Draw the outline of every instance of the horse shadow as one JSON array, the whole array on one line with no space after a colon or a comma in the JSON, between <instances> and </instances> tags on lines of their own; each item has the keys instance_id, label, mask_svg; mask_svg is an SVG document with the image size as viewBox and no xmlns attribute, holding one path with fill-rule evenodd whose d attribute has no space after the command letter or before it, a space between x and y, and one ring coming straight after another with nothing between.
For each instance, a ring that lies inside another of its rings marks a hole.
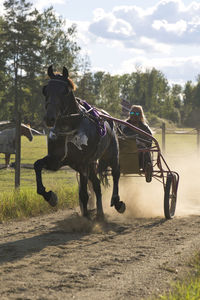
<instances>
[{"instance_id":1,"label":"horse shadow","mask_svg":"<svg viewBox=\"0 0 200 300\"><path fill-rule=\"evenodd\" d=\"M78 215L68 217L62 220L54 222L55 226L50 228L48 232L42 233L31 237L27 237L17 240L9 242L2 243L0 246L0 264L17 261L22 259L26 257L29 257L35 253L39 253L47 247L52 246L63 246L67 248L67 245L71 242L75 241L81 244L84 238L84 245L85 243L85 237L88 236L87 240L88 244L93 243L92 235L97 234L108 233L110 230L114 235L125 234L127 227L121 225L114 222L109 222L105 220L104 222L97 222L94 220L90 220ZM94 240L98 243L102 242L102 238ZM37 231L38 227L34 230Z\"/></svg>"}]
</instances>

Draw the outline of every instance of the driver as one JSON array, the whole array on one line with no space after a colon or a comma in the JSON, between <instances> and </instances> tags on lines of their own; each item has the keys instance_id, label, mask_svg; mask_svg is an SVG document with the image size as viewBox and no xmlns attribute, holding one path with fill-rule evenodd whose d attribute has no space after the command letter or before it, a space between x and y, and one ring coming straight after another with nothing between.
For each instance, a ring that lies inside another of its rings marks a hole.
<instances>
[{"instance_id":1,"label":"driver","mask_svg":"<svg viewBox=\"0 0 200 300\"><path fill-rule=\"evenodd\" d=\"M125 121L128 123L146 132L152 136L152 132L147 123L147 122L142 106L138 105L132 105L132 106L129 112L129 118ZM149 138L131 128L127 126L125 126L122 130L123 133L128 136L132 136L132 137L136 138L136 143L139 149L141 149L150 148L152 144L152 140ZM153 172L151 156L150 152L139 152L139 165L141 169L145 172L146 180L149 183L152 179L152 170Z\"/></svg>"}]
</instances>

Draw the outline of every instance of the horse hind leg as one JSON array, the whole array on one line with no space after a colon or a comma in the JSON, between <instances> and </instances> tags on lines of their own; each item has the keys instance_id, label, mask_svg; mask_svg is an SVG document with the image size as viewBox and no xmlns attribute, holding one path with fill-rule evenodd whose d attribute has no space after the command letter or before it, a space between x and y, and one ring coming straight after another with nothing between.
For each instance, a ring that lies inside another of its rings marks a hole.
<instances>
[{"instance_id":1,"label":"horse hind leg","mask_svg":"<svg viewBox=\"0 0 200 300\"><path fill-rule=\"evenodd\" d=\"M80 172L80 176L79 191L79 201L81 212L84 217L89 218L87 206L88 202L88 198L89 198L87 190L88 179L87 176L86 176L81 173Z\"/></svg>"},{"instance_id":2,"label":"horse hind leg","mask_svg":"<svg viewBox=\"0 0 200 300\"><path fill-rule=\"evenodd\" d=\"M113 186L113 191L111 201L111 206L114 206L116 210L120 213L124 213L126 209L126 206L124 202L122 201L120 201L119 190L120 169L119 162L119 154L118 156L119 150L116 138L115 140L114 138L113 140L112 147L112 153L113 153L110 165L112 170Z\"/></svg>"},{"instance_id":3,"label":"horse hind leg","mask_svg":"<svg viewBox=\"0 0 200 300\"><path fill-rule=\"evenodd\" d=\"M8 168L9 167L10 159L11 154L7 153L5 153L5 167Z\"/></svg>"},{"instance_id":4,"label":"horse hind leg","mask_svg":"<svg viewBox=\"0 0 200 300\"><path fill-rule=\"evenodd\" d=\"M124 202L122 201L120 201L119 190L118 185L119 187L120 171L119 166L114 164L112 168L113 186L113 191L111 201L111 207L114 206L116 210L120 213L124 213L126 209L126 206Z\"/></svg>"}]
</instances>

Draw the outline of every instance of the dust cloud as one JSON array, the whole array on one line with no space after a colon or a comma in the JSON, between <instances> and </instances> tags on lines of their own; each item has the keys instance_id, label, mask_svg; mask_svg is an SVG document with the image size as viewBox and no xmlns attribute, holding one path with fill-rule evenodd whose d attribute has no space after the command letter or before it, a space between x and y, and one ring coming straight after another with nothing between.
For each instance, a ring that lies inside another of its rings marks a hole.
<instances>
[{"instance_id":1,"label":"dust cloud","mask_svg":"<svg viewBox=\"0 0 200 300\"><path fill-rule=\"evenodd\" d=\"M179 174L180 178L178 192L177 202L176 215L179 216L195 215L200 214L200 156L195 152L187 156L186 155L178 158L171 158L170 163Z\"/></svg>"},{"instance_id":2,"label":"dust cloud","mask_svg":"<svg viewBox=\"0 0 200 300\"><path fill-rule=\"evenodd\" d=\"M124 214L119 216L125 218L130 218L134 217L139 218L151 217L162 216L163 212L162 211L163 201L164 197L162 184L156 181L151 183L146 183L145 178L143 177L121 177L120 179L119 192L121 201L125 202L126 206L126 210ZM119 215L119 213L115 211L114 207L110 207L110 203L112 188L110 187L109 189L104 191L103 196L103 201L104 209L105 213L109 215L114 217Z\"/></svg>"},{"instance_id":3,"label":"dust cloud","mask_svg":"<svg viewBox=\"0 0 200 300\"><path fill-rule=\"evenodd\" d=\"M153 217L164 217L164 191L163 184L153 178L152 183L146 183L145 178L137 176L138 177L121 177L119 189L120 195L120 199L126 203L126 212L120 217L126 218L130 218L134 217L138 218ZM174 171L178 173L180 177L178 189L176 211L174 216L185 216L189 215L200 214L200 159L195 152L192 156L190 152L190 155L179 156L176 154L173 156L165 157L171 171ZM105 213L111 216L120 216L113 207L110 207L110 202L112 190L112 186L109 188L104 190L103 195L103 204ZM163 163L163 169L166 169Z\"/></svg>"},{"instance_id":4,"label":"dust cloud","mask_svg":"<svg viewBox=\"0 0 200 300\"><path fill-rule=\"evenodd\" d=\"M105 215L112 219L115 218L125 220L136 218L152 218L159 217L164 218L164 191L163 184L153 178L151 183L146 183L145 178L141 176L129 177L125 177L121 176L119 187L120 200L126 203L126 210L124 214L119 214L114 207L110 207L110 204L112 192L112 180L110 177L110 187L106 188L102 188L102 192L103 204ZM200 157L195 153L188 155L180 156L175 153L174 156L166 156L165 158L170 170L178 173L180 177L178 189L176 210L175 215L177 217L193 215L200 215ZM79 213L75 213L69 218L61 222L59 226L64 232L103 233L105 230L101 223L95 222L95 223L82 217L81 218ZM91 203L89 203L89 208L92 212L96 206L94 200L95 198L92 189L90 189L91 197ZM164 164L162 164L163 169L167 170Z\"/></svg>"},{"instance_id":5,"label":"dust cloud","mask_svg":"<svg viewBox=\"0 0 200 300\"><path fill-rule=\"evenodd\" d=\"M102 224L95 222L92 221L81 216L77 213L78 214L73 214L66 219L62 220L57 222L57 226L59 227L60 231L62 231L66 233L103 233L104 231Z\"/></svg>"}]
</instances>

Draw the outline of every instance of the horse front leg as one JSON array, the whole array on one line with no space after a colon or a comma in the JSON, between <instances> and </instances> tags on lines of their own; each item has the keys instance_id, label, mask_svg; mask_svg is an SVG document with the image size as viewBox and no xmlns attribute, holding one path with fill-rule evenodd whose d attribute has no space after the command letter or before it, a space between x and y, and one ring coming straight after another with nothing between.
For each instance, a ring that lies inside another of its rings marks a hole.
<instances>
[{"instance_id":1,"label":"horse front leg","mask_svg":"<svg viewBox=\"0 0 200 300\"><path fill-rule=\"evenodd\" d=\"M34 163L34 168L36 176L37 192L38 194L42 195L45 200L53 207L57 205L58 200L56 194L53 192L52 191L46 192L45 188L42 182L42 169L47 169L51 170L52 168L51 163L52 165L52 159L48 156L47 156L42 159L38 160Z\"/></svg>"},{"instance_id":2,"label":"horse front leg","mask_svg":"<svg viewBox=\"0 0 200 300\"><path fill-rule=\"evenodd\" d=\"M113 164L112 170L113 184L113 189L111 201L111 206L114 206L116 210L120 213L124 213L126 209L126 206L124 202L122 201L120 201L119 190L119 185L120 173L120 169L118 164Z\"/></svg>"},{"instance_id":3,"label":"horse front leg","mask_svg":"<svg viewBox=\"0 0 200 300\"><path fill-rule=\"evenodd\" d=\"M89 198L87 190L87 186L88 180L87 176L84 175L80 173L80 177L79 190L79 202L81 210L83 216L88 218L89 217L88 212L87 206L88 202L88 198Z\"/></svg>"},{"instance_id":4,"label":"horse front leg","mask_svg":"<svg viewBox=\"0 0 200 300\"><path fill-rule=\"evenodd\" d=\"M102 203L102 199L101 188L100 181L97 176L95 171L95 167L93 165L90 169L90 171L89 178L92 183L92 186L96 196L96 200L97 214L97 218L98 220L102 220L104 219L104 215Z\"/></svg>"}]
</instances>

